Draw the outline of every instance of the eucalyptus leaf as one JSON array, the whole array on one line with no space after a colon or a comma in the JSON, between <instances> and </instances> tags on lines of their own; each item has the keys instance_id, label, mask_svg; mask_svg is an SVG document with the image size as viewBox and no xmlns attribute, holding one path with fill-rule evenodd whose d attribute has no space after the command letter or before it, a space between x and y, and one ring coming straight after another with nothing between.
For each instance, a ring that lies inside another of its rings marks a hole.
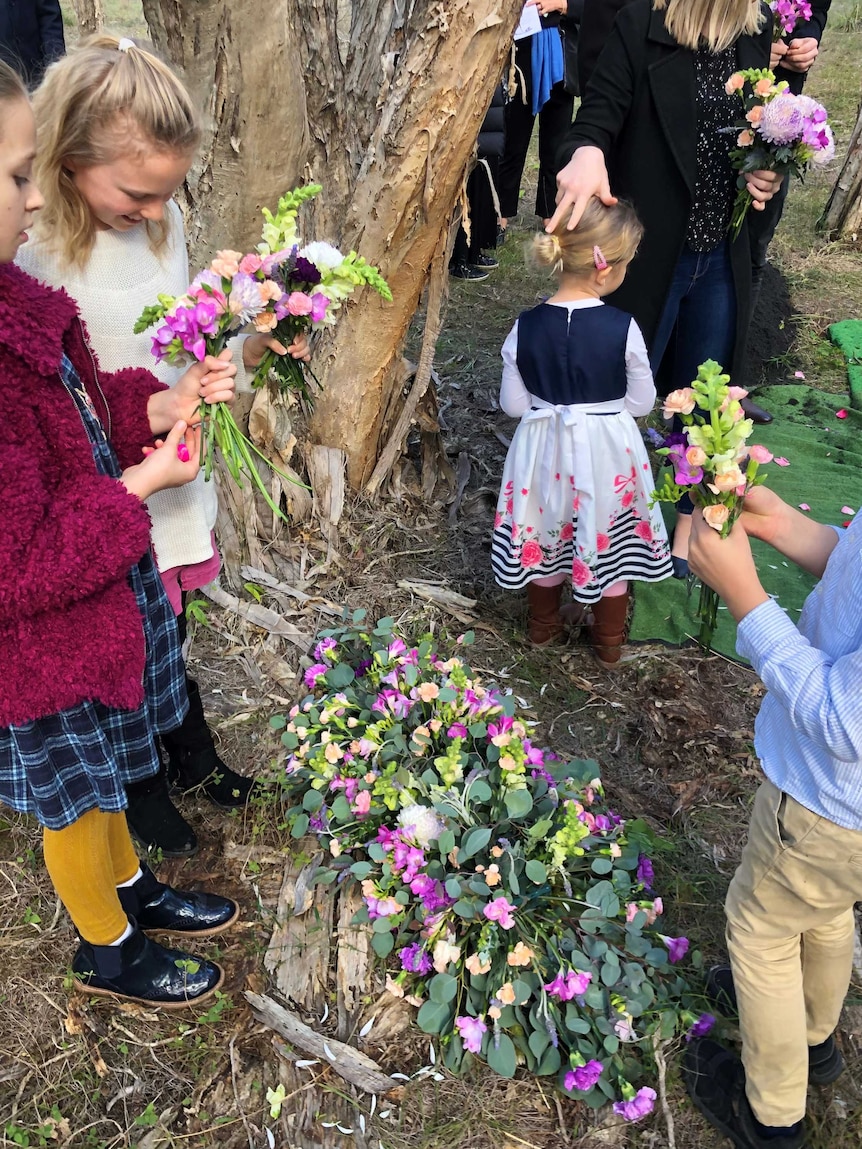
<instances>
[{"instance_id":1,"label":"eucalyptus leaf","mask_svg":"<svg viewBox=\"0 0 862 1149\"><path fill-rule=\"evenodd\" d=\"M420 1008L416 1019L420 1029L425 1033L438 1034L448 1029L451 1024L454 1014L454 1007L449 1003L427 1000Z\"/></svg>"},{"instance_id":2,"label":"eucalyptus leaf","mask_svg":"<svg viewBox=\"0 0 862 1149\"><path fill-rule=\"evenodd\" d=\"M371 945L377 955L382 958L386 957L391 953L394 948L394 936L390 933L373 933L371 940Z\"/></svg>"},{"instance_id":3,"label":"eucalyptus leaf","mask_svg":"<svg viewBox=\"0 0 862 1149\"><path fill-rule=\"evenodd\" d=\"M504 1032L499 1034L499 1043L495 1046L494 1040L489 1040L486 1058L489 1066L502 1077L509 1078L514 1076L517 1066L517 1060L515 1047L510 1037Z\"/></svg>"}]
</instances>

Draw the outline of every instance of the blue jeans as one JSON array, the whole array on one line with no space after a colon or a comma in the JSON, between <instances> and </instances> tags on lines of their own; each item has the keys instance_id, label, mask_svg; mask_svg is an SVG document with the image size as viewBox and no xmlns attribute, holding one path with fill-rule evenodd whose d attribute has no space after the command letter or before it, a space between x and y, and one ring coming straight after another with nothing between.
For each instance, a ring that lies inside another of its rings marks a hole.
<instances>
[{"instance_id":1,"label":"blue jeans","mask_svg":"<svg viewBox=\"0 0 862 1149\"><path fill-rule=\"evenodd\" d=\"M652 343L650 362L654 376L667 350L673 355L669 391L688 387L696 377L699 365L709 358L715 360L728 370L732 360L736 330L736 296L730 261L728 240L711 252L696 252L685 246L678 260L662 315ZM678 514L691 514L694 506L686 494L677 506ZM673 430L679 431L683 426L675 419Z\"/></svg>"},{"instance_id":2,"label":"blue jeans","mask_svg":"<svg viewBox=\"0 0 862 1149\"><path fill-rule=\"evenodd\" d=\"M717 360L727 371L731 364L736 334L736 296L729 255L729 243L725 241L711 252L695 252L686 246L679 257L660 321L652 342L650 361L654 375L668 350L672 355L672 390L689 386L696 376L698 366L707 359Z\"/></svg>"}]
</instances>

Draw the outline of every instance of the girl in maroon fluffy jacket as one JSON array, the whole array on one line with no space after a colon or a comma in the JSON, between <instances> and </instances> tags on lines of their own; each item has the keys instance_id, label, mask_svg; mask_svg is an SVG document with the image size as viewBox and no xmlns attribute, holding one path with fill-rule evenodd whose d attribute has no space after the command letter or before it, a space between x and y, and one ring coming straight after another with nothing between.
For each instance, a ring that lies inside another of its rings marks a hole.
<instances>
[{"instance_id":1,"label":"girl in maroon fluffy jacket","mask_svg":"<svg viewBox=\"0 0 862 1149\"><path fill-rule=\"evenodd\" d=\"M0 420L4 429L0 444L0 583L5 588L0 605L0 800L18 811L34 814L42 826L46 869L82 940L71 965L78 982L89 991L175 1008L211 996L224 979L220 966L152 942L144 930L196 936L221 932L237 918L238 906L227 898L172 890L139 865L124 818L125 786L158 770L152 736L180 725L187 705L175 619L149 550L150 521L143 501L155 491L188 483L199 471L199 431L190 425L201 396L212 402L232 399L235 367L213 357L194 367L170 389L140 368L102 375L91 352L74 302L64 293L39 284L11 263L42 200L31 173L35 149L35 121L22 83L11 69L0 63Z\"/></svg>"}]
</instances>

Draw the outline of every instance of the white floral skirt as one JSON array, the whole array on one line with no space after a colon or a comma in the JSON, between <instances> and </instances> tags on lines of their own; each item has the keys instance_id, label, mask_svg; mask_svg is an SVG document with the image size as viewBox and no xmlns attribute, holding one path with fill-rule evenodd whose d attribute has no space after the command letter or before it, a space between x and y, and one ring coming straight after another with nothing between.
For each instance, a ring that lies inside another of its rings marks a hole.
<instances>
[{"instance_id":1,"label":"white floral skirt","mask_svg":"<svg viewBox=\"0 0 862 1149\"><path fill-rule=\"evenodd\" d=\"M507 589L520 589L535 579L563 573L571 577L574 598L585 603L596 603L606 588L620 580L661 581L672 573L666 529L658 506L649 508L654 483L646 452L637 424L627 411L598 414L579 406L533 409L522 417L507 455L494 523L492 566L496 582Z\"/></svg>"}]
</instances>

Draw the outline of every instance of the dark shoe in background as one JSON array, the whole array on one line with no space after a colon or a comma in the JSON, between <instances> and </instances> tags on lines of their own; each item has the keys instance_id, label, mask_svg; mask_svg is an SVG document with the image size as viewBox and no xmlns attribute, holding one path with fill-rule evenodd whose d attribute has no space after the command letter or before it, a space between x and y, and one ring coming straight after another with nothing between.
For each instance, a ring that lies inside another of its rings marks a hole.
<instances>
[{"instance_id":1,"label":"dark shoe in background","mask_svg":"<svg viewBox=\"0 0 862 1149\"><path fill-rule=\"evenodd\" d=\"M489 272L478 267L469 265L465 263L450 264L449 271L450 276L459 279L478 282L488 278Z\"/></svg>"},{"instance_id":2,"label":"dark shoe in background","mask_svg":"<svg viewBox=\"0 0 862 1149\"><path fill-rule=\"evenodd\" d=\"M490 271L499 268L499 263L497 259L484 253L480 253L478 257L471 262L471 266Z\"/></svg>"},{"instance_id":3,"label":"dark shoe in background","mask_svg":"<svg viewBox=\"0 0 862 1149\"><path fill-rule=\"evenodd\" d=\"M171 858L189 857L198 851L198 841L194 831L174 805L169 793L166 773L163 765L158 774L153 777L126 787L128 805L126 816L129 829L133 837L145 850L158 849L164 857Z\"/></svg>"},{"instance_id":4,"label":"dark shoe in background","mask_svg":"<svg viewBox=\"0 0 862 1149\"><path fill-rule=\"evenodd\" d=\"M753 401L749 396L741 400L741 405L744 415L754 423L760 425L767 425L773 422L773 415Z\"/></svg>"}]
</instances>

